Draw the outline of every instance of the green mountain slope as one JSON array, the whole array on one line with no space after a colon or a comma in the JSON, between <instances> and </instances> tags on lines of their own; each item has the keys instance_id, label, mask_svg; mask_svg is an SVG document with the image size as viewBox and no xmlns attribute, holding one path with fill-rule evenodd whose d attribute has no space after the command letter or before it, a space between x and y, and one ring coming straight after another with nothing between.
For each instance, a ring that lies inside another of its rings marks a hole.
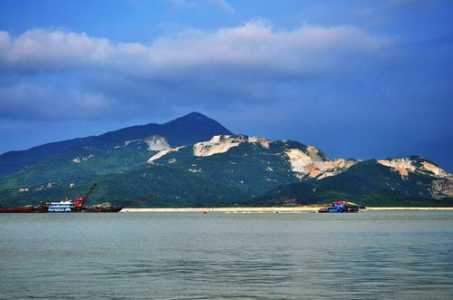
<instances>
[{"instance_id":1,"label":"green mountain slope","mask_svg":"<svg viewBox=\"0 0 453 300\"><path fill-rule=\"evenodd\" d=\"M99 175L79 181L77 186L70 188L67 181L53 182L51 186L44 186L30 187L28 191L21 192L16 189L5 189L0 192L0 206L17 206L31 204L37 204L43 201L51 201L68 198L73 198L86 192L93 182L97 183L96 191L90 199L89 204L109 202L115 205L138 207L170 207L193 206L206 206L219 205L224 206L245 204L248 199L248 195L237 189L223 185L214 180L207 179L187 171L171 169L159 166L146 166L129 172L105 175Z\"/></svg>"},{"instance_id":2,"label":"green mountain slope","mask_svg":"<svg viewBox=\"0 0 453 300\"><path fill-rule=\"evenodd\" d=\"M24 168L29 167L42 162L56 159L73 158L88 152L88 154L95 152L108 152L116 147L120 147L129 142L134 141L144 141L148 138L154 136L164 137L170 146L176 146L192 144L203 140L210 139L213 135L224 134L231 134L231 132L216 121L205 116L199 113L191 113L184 116L163 124L151 124L129 127L114 131L108 132L98 136L93 136L46 144L22 151L12 151L0 155L0 177L12 174Z\"/></svg>"},{"instance_id":3,"label":"green mountain slope","mask_svg":"<svg viewBox=\"0 0 453 300\"><path fill-rule=\"evenodd\" d=\"M287 205L323 203L342 198L369 205L453 205L453 177L434 163L419 157L393 158L381 160L360 161L348 159L331 160L317 148L292 141L275 141L242 135L215 135L188 144L183 142L191 141L218 131L225 131L224 127L210 119L198 114L192 114L171 122L172 133L165 136L155 134L149 135L148 127L130 128L110 133L90 144L79 145L23 166L11 173L0 177L0 207L24 205L75 197L85 192L93 183L97 183L97 189L90 200L92 204L103 202L132 207L152 207L254 205ZM210 126L210 130L203 130L204 126Z\"/></svg>"},{"instance_id":4,"label":"green mountain slope","mask_svg":"<svg viewBox=\"0 0 453 300\"><path fill-rule=\"evenodd\" d=\"M393 169L382 165L375 160L359 162L343 173L317 181L303 182L282 186L271 191L257 200L257 202L270 203L283 203L290 200L299 204L324 203L334 199L346 199L372 206L418 205L423 206L453 206L453 196L451 186L453 179L449 177L445 178L437 177L432 174L417 172L408 173L405 177ZM443 182L446 186L441 190L434 187Z\"/></svg>"},{"instance_id":5,"label":"green mountain slope","mask_svg":"<svg viewBox=\"0 0 453 300\"><path fill-rule=\"evenodd\" d=\"M271 143L267 148L258 143L243 142L223 153L214 154L206 156L195 156L193 153L193 147L186 147L176 152L169 153L152 164L163 166L171 170L185 170L206 179L213 179L226 185L250 194L252 196L256 196L265 192L280 184L286 184L298 181L292 172L288 162L283 155L282 150L289 145L282 142ZM305 145L293 143L295 147L303 148Z\"/></svg>"}]
</instances>

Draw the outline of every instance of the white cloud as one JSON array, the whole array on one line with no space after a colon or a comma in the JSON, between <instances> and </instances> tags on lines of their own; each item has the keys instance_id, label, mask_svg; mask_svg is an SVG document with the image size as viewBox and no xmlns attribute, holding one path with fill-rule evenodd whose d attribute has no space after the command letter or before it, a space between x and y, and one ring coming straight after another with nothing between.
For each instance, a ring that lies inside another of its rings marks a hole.
<instances>
[{"instance_id":1,"label":"white cloud","mask_svg":"<svg viewBox=\"0 0 453 300\"><path fill-rule=\"evenodd\" d=\"M115 43L107 39L91 37L84 33L77 33L58 30L31 30L13 38L6 32L0 32L0 62L12 68L19 68L35 70L64 69L87 67L112 70L145 77L179 76L178 72L182 70L221 66L242 71L246 69L259 69L265 72L294 72L299 73L328 70L335 67L348 65L345 60L352 56L360 58L360 56L379 55L380 50L390 43L388 39L375 36L358 28L350 26L327 27L315 26L302 26L293 30L277 31L269 24L262 21L253 21L237 27L223 28L213 32L192 30L182 32L174 36L158 38L147 45L140 43Z\"/></svg>"},{"instance_id":2,"label":"white cloud","mask_svg":"<svg viewBox=\"0 0 453 300\"><path fill-rule=\"evenodd\" d=\"M215 108L246 102L261 103L285 97L299 98L301 90L300 84L293 84L295 78L320 78L324 75L342 74L357 67L363 68L363 60L367 66L380 57L391 41L386 38L375 36L359 28L350 26L326 27L305 25L291 30L277 30L262 20L249 22L237 27L222 28L215 31L188 30L172 36L163 36L148 43L120 43L79 33L57 30L32 29L14 37L7 32L0 32L0 74L4 75L0 83L0 117L36 118L49 119L73 117L85 118L143 113L144 108L152 107L153 111L196 105Z\"/></svg>"}]
</instances>

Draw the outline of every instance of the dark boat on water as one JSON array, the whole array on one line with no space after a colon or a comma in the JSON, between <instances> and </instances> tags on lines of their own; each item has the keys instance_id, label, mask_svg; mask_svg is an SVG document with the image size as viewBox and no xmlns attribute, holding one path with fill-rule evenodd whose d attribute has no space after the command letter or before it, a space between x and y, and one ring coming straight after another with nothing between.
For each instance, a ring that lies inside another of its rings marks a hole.
<instances>
[{"instance_id":1,"label":"dark boat on water","mask_svg":"<svg viewBox=\"0 0 453 300\"><path fill-rule=\"evenodd\" d=\"M322 208L317 212L322 213L354 213L359 212L360 206L352 202L347 201L343 200L339 200L332 202L332 204L328 207L324 207Z\"/></svg>"},{"instance_id":2,"label":"dark boat on water","mask_svg":"<svg viewBox=\"0 0 453 300\"><path fill-rule=\"evenodd\" d=\"M96 187L95 183L86 194L79 197L73 200L57 201L59 202L42 203L38 206L27 205L27 206L11 208L0 208L0 213L66 213L81 212L104 213L113 213L121 211L122 207L114 207L107 203L100 204L91 206L86 206L89 196L93 193Z\"/></svg>"}]
</instances>

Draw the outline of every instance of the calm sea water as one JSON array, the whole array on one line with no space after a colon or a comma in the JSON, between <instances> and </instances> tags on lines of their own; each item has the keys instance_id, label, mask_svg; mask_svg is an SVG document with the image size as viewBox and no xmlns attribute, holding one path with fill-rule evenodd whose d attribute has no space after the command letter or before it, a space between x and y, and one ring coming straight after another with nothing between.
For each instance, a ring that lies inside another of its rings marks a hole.
<instances>
[{"instance_id":1,"label":"calm sea water","mask_svg":"<svg viewBox=\"0 0 453 300\"><path fill-rule=\"evenodd\" d=\"M367 212L356 214L250 214L142 213L98 214L0 214L0 299L233 299L453 299L453 212L428 212Z\"/></svg>"}]
</instances>

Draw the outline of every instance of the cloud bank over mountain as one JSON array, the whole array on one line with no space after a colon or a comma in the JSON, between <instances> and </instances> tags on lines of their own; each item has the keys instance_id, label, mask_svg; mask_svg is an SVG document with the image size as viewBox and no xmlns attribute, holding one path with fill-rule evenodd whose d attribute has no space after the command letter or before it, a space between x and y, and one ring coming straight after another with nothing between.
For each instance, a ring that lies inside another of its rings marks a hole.
<instances>
[{"instance_id":1,"label":"cloud bank over mountain","mask_svg":"<svg viewBox=\"0 0 453 300\"><path fill-rule=\"evenodd\" d=\"M347 72L357 67L365 60L369 61L385 59L382 53L392 43L389 38L376 36L353 26L326 27L318 26L303 26L290 30L277 30L265 21L257 20L236 27L224 28L214 31L189 30L170 36L160 37L148 44L115 42L105 38L93 37L87 34L58 30L33 29L14 37L7 32L0 32L0 61L3 75L10 77L6 84L0 86L0 94L3 98L1 113L5 116L27 118L66 118L68 114L82 118L98 117L110 113L117 102L105 87L111 85L123 89L123 93L128 94L128 89L136 90L136 86L157 85L151 93L163 97L171 96L174 100L168 106L185 104L184 95L173 95L172 88L166 93L168 86L181 84L209 92L213 88L211 81L221 90L228 89L234 98L260 98L260 85L276 85L290 78L316 77L326 73ZM92 72L91 78L82 80L76 88L58 85L53 81L41 82L39 78L45 76L70 76L72 72ZM146 105L153 104L153 100L136 98L130 90L130 101ZM45 109L48 105L55 105L50 113ZM104 86L93 88L100 80ZM13 109L20 106L24 109ZM207 81L207 86L202 88Z\"/></svg>"},{"instance_id":2,"label":"cloud bank over mountain","mask_svg":"<svg viewBox=\"0 0 453 300\"><path fill-rule=\"evenodd\" d=\"M288 31L275 31L270 24L263 21L251 21L241 26L221 29L211 32L196 30L190 30L168 37L161 37L147 45L140 43L123 43L113 42L105 38L92 37L86 34L56 30L46 30L38 29L30 30L14 38L7 32L0 32L0 56L2 64L17 71L49 71L88 67L116 70L134 75L160 77L185 68L220 65L228 65L232 68L261 68L271 72L278 71L298 74L307 72L327 70L339 65L346 66L344 59L354 55L371 55L388 45L389 39L375 36L358 28L351 26L325 27L317 26L304 26Z\"/></svg>"}]
</instances>

